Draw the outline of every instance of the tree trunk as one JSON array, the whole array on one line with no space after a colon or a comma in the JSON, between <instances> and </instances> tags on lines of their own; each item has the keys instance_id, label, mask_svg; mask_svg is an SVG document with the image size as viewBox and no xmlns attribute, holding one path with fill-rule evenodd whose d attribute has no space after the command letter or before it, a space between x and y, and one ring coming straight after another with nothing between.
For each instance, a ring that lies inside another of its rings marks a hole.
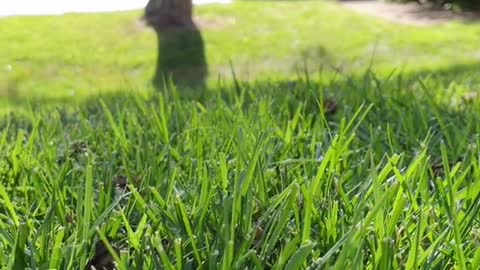
<instances>
[{"instance_id":1,"label":"tree trunk","mask_svg":"<svg viewBox=\"0 0 480 270\"><path fill-rule=\"evenodd\" d=\"M195 25L193 21L193 7L192 0L149 0L145 9L145 18L148 24L154 28L158 32L178 30L196 29Z\"/></svg>"},{"instance_id":2,"label":"tree trunk","mask_svg":"<svg viewBox=\"0 0 480 270\"><path fill-rule=\"evenodd\" d=\"M192 86L196 88L203 88L207 74L207 65L205 56L203 40L200 31L193 21L193 9L192 0L150 0L145 8L145 19L148 25L156 30L158 41L158 53L157 66L154 81L155 86L162 87L166 80L172 80L175 84Z\"/></svg>"}]
</instances>

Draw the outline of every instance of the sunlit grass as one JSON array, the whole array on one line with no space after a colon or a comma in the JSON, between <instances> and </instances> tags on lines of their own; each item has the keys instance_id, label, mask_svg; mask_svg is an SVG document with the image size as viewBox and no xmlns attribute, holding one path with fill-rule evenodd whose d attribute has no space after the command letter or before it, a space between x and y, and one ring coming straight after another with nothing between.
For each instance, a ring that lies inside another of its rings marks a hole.
<instances>
[{"instance_id":1,"label":"sunlit grass","mask_svg":"<svg viewBox=\"0 0 480 270\"><path fill-rule=\"evenodd\" d=\"M93 99L75 108L61 107L57 110L36 111L3 119L0 137L0 266L9 269L82 269L94 254L93 246L96 241L111 243L119 269L316 269L323 266L338 269L476 269L480 267L479 237L480 183L478 122L480 109L478 101L454 104L447 96L448 89L430 88L434 81L416 82L407 89L397 77L379 78L369 73L360 79L341 75L336 81L260 82L206 93L198 98L186 98L173 88L149 98L126 94L97 101ZM327 99L338 103L338 112L326 114L323 104Z\"/></svg>"},{"instance_id":2,"label":"sunlit grass","mask_svg":"<svg viewBox=\"0 0 480 270\"><path fill-rule=\"evenodd\" d=\"M350 13L332 2L237 2L230 6L208 6L197 8L198 20L202 25L210 71L210 89L201 92L170 87L154 92L150 86L156 55L155 34L137 22L141 12L0 19L0 46L0 113L13 112L0 118L0 269L84 269L96 254L124 269L480 269L480 198L479 135L480 104L475 93L479 85L476 62L479 26L454 23L431 27L399 26ZM239 81L231 81L232 65ZM304 73L304 60L312 73ZM373 66L377 73L364 71Z\"/></svg>"},{"instance_id":3,"label":"sunlit grass","mask_svg":"<svg viewBox=\"0 0 480 270\"><path fill-rule=\"evenodd\" d=\"M478 57L479 26L475 24L450 23L440 26L419 27L399 25L353 13L330 1L240 1L230 5L199 6L196 10L197 21L202 29L210 72L210 86L215 87L218 76L230 77L230 62L234 65L240 79L255 79L269 77L294 78L306 59L310 68L314 73L322 66L324 70L334 67L350 72L362 72L373 63L378 73L388 73L394 68L411 72L447 69L452 65L475 64ZM68 100L80 100L102 92L123 92L133 88L144 89L149 86L155 67L157 43L154 32L139 21L141 11L99 14L70 14L63 16L0 18L0 100L6 100L10 109L19 109L30 99L40 99L44 102Z\"/></svg>"}]
</instances>

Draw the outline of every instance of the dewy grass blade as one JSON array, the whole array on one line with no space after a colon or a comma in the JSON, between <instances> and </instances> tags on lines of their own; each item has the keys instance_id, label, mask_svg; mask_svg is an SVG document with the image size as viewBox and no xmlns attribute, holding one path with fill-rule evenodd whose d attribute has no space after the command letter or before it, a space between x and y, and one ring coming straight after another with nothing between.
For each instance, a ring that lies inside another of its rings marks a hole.
<instances>
[{"instance_id":1,"label":"dewy grass blade","mask_svg":"<svg viewBox=\"0 0 480 270\"><path fill-rule=\"evenodd\" d=\"M54 242L53 250L52 251L50 264L49 269L60 269L60 263L62 262L63 256L62 252L63 246L62 242L64 241L65 229L61 228L56 234Z\"/></svg>"},{"instance_id":2,"label":"dewy grass blade","mask_svg":"<svg viewBox=\"0 0 480 270\"><path fill-rule=\"evenodd\" d=\"M147 204L146 202L135 187L133 186L129 186L131 191L132 196L135 198L136 202L138 205L137 209L142 212L147 214L149 218L153 221L154 224L158 224L159 220L158 218L152 210Z\"/></svg>"},{"instance_id":3,"label":"dewy grass blade","mask_svg":"<svg viewBox=\"0 0 480 270\"><path fill-rule=\"evenodd\" d=\"M29 229L26 223L21 223L17 229L17 233L15 238L15 242L13 244L11 255L9 258L9 263L7 269L27 269L26 259L25 261L27 252L24 249L26 245L27 241L28 233Z\"/></svg>"},{"instance_id":4,"label":"dewy grass blade","mask_svg":"<svg viewBox=\"0 0 480 270\"><path fill-rule=\"evenodd\" d=\"M306 258L310 255L314 245L312 242L307 242L303 244L302 244L298 250L293 254L285 268L287 270L293 270L302 269L303 265L305 264Z\"/></svg>"},{"instance_id":5,"label":"dewy grass blade","mask_svg":"<svg viewBox=\"0 0 480 270\"><path fill-rule=\"evenodd\" d=\"M133 230L129 223L130 223L128 219L122 209L120 211L121 216L123 220L123 225L124 225L127 232L127 234L129 242L130 243L132 248L136 250L139 250L140 246L140 241L141 240L137 239L136 235Z\"/></svg>"},{"instance_id":6,"label":"dewy grass blade","mask_svg":"<svg viewBox=\"0 0 480 270\"><path fill-rule=\"evenodd\" d=\"M298 245L302 243L300 243L301 238L297 235L293 240L288 243L282 251L283 252L279 255L279 259L274 266L275 269L284 269L285 265L288 261L294 254L298 253ZM303 242L308 244L308 241Z\"/></svg>"},{"instance_id":7,"label":"dewy grass blade","mask_svg":"<svg viewBox=\"0 0 480 270\"><path fill-rule=\"evenodd\" d=\"M480 248L477 248L473 256L473 259L471 261L471 269L480 269Z\"/></svg>"},{"instance_id":8,"label":"dewy grass blade","mask_svg":"<svg viewBox=\"0 0 480 270\"><path fill-rule=\"evenodd\" d=\"M447 150L444 144L441 144L441 152L445 170L448 185L446 189L449 203L447 207L451 208L447 212L453 224L452 224L455 242L454 243L455 252L456 260L459 265L460 269L467 270L466 257L462 245L461 236L460 229L461 231L460 222L457 213L458 202L460 203L455 196L456 190L453 184L452 180L454 172L449 169L448 161L448 157Z\"/></svg>"},{"instance_id":9,"label":"dewy grass blade","mask_svg":"<svg viewBox=\"0 0 480 270\"><path fill-rule=\"evenodd\" d=\"M6 125L2 130L0 133L1 134L0 141L0 147L2 147L6 146L7 142L7 136L9 132L10 128L10 117L7 121Z\"/></svg>"},{"instance_id":10,"label":"dewy grass blade","mask_svg":"<svg viewBox=\"0 0 480 270\"><path fill-rule=\"evenodd\" d=\"M250 186L254 178L254 174L257 167L257 164L260 156L263 143L263 139L264 135L262 134L259 138L257 143L255 147L253 156L249 161L247 172L242 182L241 183L241 196L245 196L247 192L251 187Z\"/></svg>"},{"instance_id":11,"label":"dewy grass blade","mask_svg":"<svg viewBox=\"0 0 480 270\"><path fill-rule=\"evenodd\" d=\"M177 270L183 270L183 262L182 247L182 243L181 239L178 238L174 240L174 245L176 260L176 266Z\"/></svg>"},{"instance_id":12,"label":"dewy grass blade","mask_svg":"<svg viewBox=\"0 0 480 270\"><path fill-rule=\"evenodd\" d=\"M86 169L83 202L83 207L82 224L81 222L82 228L82 239L85 243L89 242L89 231L91 224L92 211L95 209L93 187L94 183L93 176L93 168L92 164L88 164Z\"/></svg>"},{"instance_id":13,"label":"dewy grass blade","mask_svg":"<svg viewBox=\"0 0 480 270\"><path fill-rule=\"evenodd\" d=\"M7 192L4 185L0 183L0 196L3 200L4 203L3 204L6 208L12 220L14 225L18 228L20 225L19 217L18 217L14 206L11 201Z\"/></svg>"},{"instance_id":14,"label":"dewy grass blade","mask_svg":"<svg viewBox=\"0 0 480 270\"><path fill-rule=\"evenodd\" d=\"M294 205L296 200L298 197L298 184L294 183L285 190L286 194L285 199L282 204L278 209L278 215L276 219L272 221L270 229L268 233L267 239L268 239L263 247L261 254L262 257L266 257L272 250L275 246L276 242L278 242L281 234L284 230L290 220L293 213L291 209Z\"/></svg>"},{"instance_id":15,"label":"dewy grass blade","mask_svg":"<svg viewBox=\"0 0 480 270\"><path fill-rule=\"evenodd\" d=\"M302 186L301 189L304 200L304 215L302 233L302 242L304 243L310 240L311 232L311 228L313 212L314 205L313 204L312 196L310 192L306 187Z\"/></svg>"},{"instance_id":16,"label":"dewy grass blade","mask_svg":"<svg viewBox=\"0 0 480 270\"><path fill-rule=\"evenodd\" d=\"M120 143L124 148L124 149L128 149L128 142L123 129L117 124L117 121L113 115L110 109L105 103L104 101L100 99L100 103L102 106L106 115L110 125L113 130L115 136Z\"/></svg>"},{"instance_id":17,"label":"dewy grass blade","mask_svg":"<svg viewBox=\"0 0 480 270\"><path fill-rule=\"evenodd\" d=\"M153 118L156 125L157 131L158 129L159 134L158 134L161 140L164 144L169 144L170 139L169 134L168 124L170 113L168 110L168 106L163 96L161 94L158 98L159 112L153 114Z\"/></svg>"},{"instance_id":18,"label":"dewy grass blade","mask_svg":"<svg viewBox=\"0 0 480 270\"><path fill-rule=\"evenodd\" d=\"M193 251L194 254L198 264L200 265L202 264L202 260L199 251L197 247L197 237L194 233L190 223L190 220L187 214L187 212L183 203L180 199L181 198L177 198L176 204L180 211L182 219L182 221L188 235Z\"/></svg>"},{"instance_id":19,"label":"dewy grass blade","mask_svg":"<svg viewBox=\"0 0 480 270\"><path fill-rule=\"evenodd\" d=\"M153 248L157 251L160 257L161 265L158 266L161 266L156 268L163 268L171 270L174 270L175 268L173 264L170 260L165 250L161 239L159 234L157 233L153 236L152 240L152 244Z\"/></svg>"}]
</instances>

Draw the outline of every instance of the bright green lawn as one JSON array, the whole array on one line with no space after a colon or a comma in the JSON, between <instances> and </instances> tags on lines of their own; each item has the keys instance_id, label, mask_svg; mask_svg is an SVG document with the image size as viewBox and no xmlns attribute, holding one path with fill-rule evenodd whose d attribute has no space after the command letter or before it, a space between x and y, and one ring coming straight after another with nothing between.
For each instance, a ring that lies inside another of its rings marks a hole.
<instances>
[{"instance_id":1,"label":"bright green lawn","mask_svg":"<svg viewBox=\"0 0 480 270\"><path fill-rule=\"evenodd\" d=\"M205 26L204 36L212 81L216 82L219 73L227 77L231 74L229 64L231 60L240 78L254 78L295 74L298 66L302 66L304 57L308 57L310 70L317 70L320 65L352 71L362 71L370 65L372 57L377 72L389 73L393 68L417 71L427 69L447 68L453 65L474 65L479 57L480 27L474 24L451 23L441 26L423 27L401 26L362 16L343 9L334 3L317 1L305 2L288 2L239 2L226 6L216 5L199 7L196 11L200 21ZM4 104L6 98L10 98L10 106L22 104L25 98L62 99L80 98L101 92L131 89L144 89L153 73L156 59L156 38L153 32L138 22L142 12L127 12L123 13L11 18L0 19L0 103Z\"/></svg>"},{"instance_id":2,"label":"bright green lawn","mask_svg":"<svg viewBox=\"0 0 480 270\"><path fill-rule=\"evenodd\" d=\"M16 113L0 118L0 269L83 269L94 254L94 242L108 237L119 252L116 261L121 269L480 269L480 101L462 99L461 94L478 89L476 54L480 26L455 23L429 28L399 26L355 15L331 3L313 2L252 3L240 2L230 6L201 7L197 11L203 20L223 20L236 23L204 30L211 72L227 72L230 58L241 78L255 78L256 82L216 83L212 74L211 90L203 93L170 88L154 93L148 86L155 59L155 35L135 22L140 13L131 13L35 18L13 18L0 20L0 66L11 66L10 72L2 71L2 105ZM310 62L344 67L337 75L328 70L292 81L296 64L301 63L302 50L314 56ZM323 111L325 100L336 101L339 110L332 115ZM365 72L375 47L374 72ZM42 99L28 108L26 98ZM391 75L392 68L405 68Z\"/></svg>"},{"instance_id":3,"label":"bright green lawn","mask_svg":"<svg viewBox=\"0 0 480 270\"><path fill-rule=\"evenodd\" d=\"M448 89L437 87L434 81L424 80L425 90L418 84L411 90L397 77L390 80L367 75L361 79L344 77L333 83L308 84L275 81L240 85L240 90L225 88L194 99L181 97L181 93L171 90L148 99L133 95L104 96L105 103L93 97L75 109L68 106L52 111L36 110L23 116L8 116L0 124L0 268L11 269L82 269L94 254L92 244L106 236L119 251L119 269L311 269L329 265L337 269L479 269L480 265L480 124L480 103L453 103L443 95ZM339 110L334 116L324 115L322 95L338 100ZM121 188L126 177L129 190Z\"/></svg>"}]
</instances>

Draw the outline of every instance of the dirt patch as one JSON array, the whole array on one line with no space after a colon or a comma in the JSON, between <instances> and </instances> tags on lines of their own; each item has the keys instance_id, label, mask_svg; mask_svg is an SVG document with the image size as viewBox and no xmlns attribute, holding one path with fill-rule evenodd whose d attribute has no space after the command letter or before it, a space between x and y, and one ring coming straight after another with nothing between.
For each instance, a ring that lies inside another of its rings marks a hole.
<instances>
[{"instance_id":1,"label":"dirt patch","mask_svg":"<svg viewBox=\"0 0 480 270\"><path fill-rule=\"evenodd\" d=\"M414 3L401 4L372 0L350 0L348 1L338 1L343 6L357 12L362 13L381 18L385 20L401 24L423 26L436 25L452 21L462 21L470 22L480 20L480 13L476 12L455 12L431 7Z\"/></svg>"}]
</instances>

